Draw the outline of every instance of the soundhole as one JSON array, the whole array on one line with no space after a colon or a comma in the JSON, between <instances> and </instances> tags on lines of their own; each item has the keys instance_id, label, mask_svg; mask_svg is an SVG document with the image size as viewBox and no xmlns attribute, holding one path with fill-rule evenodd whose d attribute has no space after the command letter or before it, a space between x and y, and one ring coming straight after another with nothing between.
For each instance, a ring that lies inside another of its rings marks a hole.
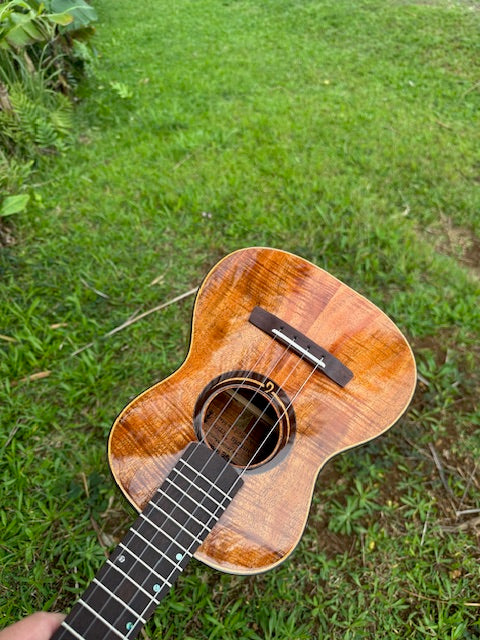
<instances>
[{"instance_id":1,"label":"soundhole","mask_svg":"<svg viewBox=\"0 0 480 640\"><path fill-rule=\"evenodd\" d=\"M197 437L237 467L254 469L274 459L291 439L293 435L294 416L292 407L285 393L271 380L253 372L231 372L213 380L204 390L196 403L194 421Z\"/></svg>"}]
</instances>

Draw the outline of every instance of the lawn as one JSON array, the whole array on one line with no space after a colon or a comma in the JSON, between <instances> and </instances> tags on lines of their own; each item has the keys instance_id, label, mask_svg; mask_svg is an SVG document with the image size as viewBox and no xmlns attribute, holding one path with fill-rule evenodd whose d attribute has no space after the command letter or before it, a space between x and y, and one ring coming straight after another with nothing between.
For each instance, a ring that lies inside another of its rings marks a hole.
<instances>
[{"instance_id":1,"label":"lawn","mask_svg":"<svg viewBox=\"0 0 480 640\"><path fill-rule=\"evenodd\" d=\"M193 300L190 296L109 336L105 335L128 319L195 288L215 261L236 248L263 244L285 249L311 260L371 299L393 319L413 344L420 378L410 410L386 436L334 459L319 477L303 540L291 557L276 570L254 577L222 575L193 560L145 630L148 638L269 640L404 638L474 639L480 637L480 477L479 396L480 158L480 6L474 1L278 0L200 0L117 2L95 4L100 18L94 42L99 59L78 94L75 145L63 156L42 156L32 182L30 209L2 226L0 254L0 518L0 627L38 609L69 610L135 515L114 484L106 460L106 439L115 416L135 396L176 369L185 358Z\"/></svg>"}]
</instances>

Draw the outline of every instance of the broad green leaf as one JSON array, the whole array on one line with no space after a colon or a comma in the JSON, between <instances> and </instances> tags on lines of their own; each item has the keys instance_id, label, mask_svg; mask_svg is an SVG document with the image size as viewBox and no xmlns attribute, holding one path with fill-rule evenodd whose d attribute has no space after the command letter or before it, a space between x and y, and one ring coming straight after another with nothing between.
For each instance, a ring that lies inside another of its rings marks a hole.
<instances>
[{"instance_id":1,"label":"broad green leaf","mask_svg":"<svg viewBox=\"0 0 480 640\"><path fill-rule=\"evenodd\" d=\"M66 28L66 30L73 30L82 28L87 26L98 19L97 14L94 8L83 0L52 0L50 6L52 12L57 13L67 13L73 16L73 21Z\"/></svg>"},{"instance_id":2,"label":"broad green leaf","mask_svg":"<svg viewBox=\"0 0 480 640\"><path fill-rule=\"evenodd\" d=\"M60 25L65 26L72 23L74 19L73 15L66 13L54 13L50 14L47 14L47 17L53 22Z\"/></svg>"},{"instance_id":3,"label":"broad green leaf","mask_svg":"<svg viewBox=\"0 0 480 640\"><path fill-rule=\"evenodd\" d=\"M7 41L12 45L20 47L37 42L45 41L46 39L45 35L33 25L17 26L9 32L6 37Z\"/></svg>"},{"instance_id":4,"label":"broad green leaf","mask_svg":"<svg viewBox=\"0 0 480 640\"><path fill-rule=\"evenodd\" d=\"M32 25L18 25L14 27L6 34L5 39L11 45L18 47L22 47L37 41L43 41L45 38L41 31Z\"/></svg>"},{"instance_id":5,"label":"broad green leaf","mask_svg":"<svg viewBox=\"0 0 480 640\"><path fill-rule=\"evenodd\" d=\"M32 10L32 7L27 3L20 0L15 0L14 2L10 2L6 4L3 4L0 8L0 20L4 20L9 18L13 13L18 13L17 9L22 8L29 12Z\"/></svg>"},{"instance_id":6,"label":"broad green leaf","mask_svg":"<svg viewBox=\"0 0 480 640\"><path fill-rule=\"evenodd\" d=\"M47 27L45 22L32 11L27 14L13 13L9 16L8 24L1 38L6 41L11 45L17 47L22 47L34 42L47 40L49 36Z\"/></svg>"},{"instance_id":7,"label":"broad green leaf","mask_svg":"<svg viewBox=\"0 0 480 640\"><path fill-rule=\"evenodd\" d=\"M0 211L0 217L4 217L18 213L20 213L25 210L30 198L29 194L21 194L19 195L9 196L5 198L1 206Z\"/></svg>"}]
</instances>

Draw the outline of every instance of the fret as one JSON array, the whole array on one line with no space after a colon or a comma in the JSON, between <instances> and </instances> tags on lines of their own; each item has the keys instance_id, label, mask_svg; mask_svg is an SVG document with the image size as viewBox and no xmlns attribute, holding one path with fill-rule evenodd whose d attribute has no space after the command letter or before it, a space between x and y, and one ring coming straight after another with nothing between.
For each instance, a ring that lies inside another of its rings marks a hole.
<instances>
[{"instance_id":1,"label":"fret","mask_svg":"<svg viewBox=\"0 0 480 640\"><path fill-rule=\"evenodd\" d=\"M150 567L142 558L131 553L125 545L121 545L124 549L134 556L136 562L142 565L152 574L158 579L164 582L169 588L173 585L160 574ZM170 562L171 562L169 558L165 557Z\"/></svg>"},{"instance_id":2,"label":"fret","mask_svg":"<svg viewBox=\"0 0 480 640\"><path fill-rule=\"evenodd\" d=\"M66 630L78 640L84 640L83 636L82 636L78 633L72 628L64 621L61 624Z\"/></svg>"},{"instance_id":3,"label":"fret","mask_svg":"<svg viewBox=\"0 0 480 640\"><path fill-rule=\"evenodd\" d=\"M193 527L198 528L197 535L202 533L208 526L208 522L203 522L190 513L179 504L175 504L173 508L170 508L171 513L170 513L160 506L161 500L157 505L151 501L149 503L153 509L149 512L150 520L155 524L154 518L158 518L159 517L156 511L158 511L170 520L174 521L181 530L188 531L184 526L187 522L193 531ZM183 512L177 520L172 514L178 509ZM213 514L208 514L211 519ZM161 518L160 519L163 523L165 519ZM145 509L144 514L149 510ZM199 528L195 526L199 524ZM187 517L185 519L184 513Z\"/></svg>"},{"instance_id":4,"label":"fret","mask_svg":"<svg viewBox=\"0 0 480 640\"><path fill-rule=\"evenodd\" d=\"M137 614L130 606L111 591L101 582L95 578L91 581L97 585L107 593L112 598L121 604L130 612L135 615L144 625L147 621Z\"/></svg>"},{"instance_id":5,"label":"fret","mask_svg":"<svg viewBox=\"0 0 480 640\"><path fill-rule=\"evenodd\" d=\"M179 475L188 481L190 485L194 485L198 489L202 490L207 493L210 498L214 498L218 505L225 508L225 500L230 501L232 496L231 491L238 479L231 485L228 481L224 483L222 476L226 469L226 461L220 458L223 469L215 464L209 464L211 461L207 457L204 465L198 465L196 458L189 459L187 455L179 460L173 471L177 476ZM193 467L197 464L197 470Z\"/></svg>"},{"instance_id":6,"label":"fret","mask_svg":"<svg viewBox=\"0 0 480 640\"><path fill-rule=\"evenodd\" d=\"M157 494L166 497L176 506L180 501L186 502L187 501L191 502L193 506L192 510L198 509L198 508L208 515L210 519L213 517L213 512L205 507L206 506L199 503L192 499L179 489L178 490L177 486L171 483L170 487L168 487L169 491L172 492L172 487L178 494L177 498L174 497L175 492L174 490L172 497L165 491L161 489L157 489ZM187 498L187 500L184 499Z\"/></svg>"},{"instance_id":7,"label":"fret","mask_svg":"<svg viewBox=\"0 0 480 640\"><path fill-rule=\"evenodd\" d=\"M220 508L224 511L226 507L214 498L205 490L201 487L197 485L193 488L200 492L208 499L212 502L216 504L216 508ZM172 478L167 477L166 480L170 485L172 485L182 493L187 493L177 485ZM183 474L177 470L177 474L186 480L190 482L190 479Z\"/></svg>"},{"instance_id":8,"label":"fret","mask_svg":"<svg viewBox=\"0 0 480 640\"><path fill-rule=\"evenodd\" d=\"M176 509L179 509L185 513L189 518L193 520L198 524L205 528L206 524L197 519L194 515L190 513L183 507L179 504L174 501L168 494L162 492L164 496L168 498L174 505ZM166 512L153 502L149 500L149 504L155 509L164 513ZM210 512L205 512L210 515Z\"/></svg>"},{"instance_id":9,"label":"fret","mask_svg":"<svg viewBox=\"0 0 480 640\"><path fill-rule=\"evenodd\" d=\"M213 488L220 493L226 498L227 498L230 502L231 498L228 493L221 490L219 486L218 486L207 477L200 471L198 471L193 467L184 459L180 459L179 462L185 466L190 470L194 472L195 476L194 479L196 483L199 477L208 482L209 486ZM180 472L177 468L177 473L181 473Z\"/></svg>"},{"instance_id":10,"label":"fret","mask_svg":"<svg viewBox=\"0 0 480 640\"><path fill-rule=\"evenodd\" d=\"M175 565L179 564L185 554L192 555L196 548L201 544L208 534L212 527L204 525L202 530L198 524L187 519L186 523L182 524L183 520L179 518L174 520L161 520L161 512L153 510L144 512L141 527L136 527L145 538L149 540L156 535L156 541L163 540L162 545L166 544L166 553L167 559L174 561ZM179 515L183 516L185 514L181 513Z\"/></svg>"},{"instance_id":11,"label":"fret","mask_svg":"<svg viewBox=\"0 0 480 640\"><path fill-rule=\"evenodd\" d=\"M154 527L158 531L162 532L162 535L164 535L174 543L177 544L176 539L172 537L167 533L163 529L157 525L149 518L142 513L140 515L144 521L148 523ZM181 532L187 534L191 539L196 541L200 544L204 541L199 538L184 527L178 524L172 517L165 514L167 517L178 525ZM158 508L162 513L166 513L162 509Z\"/></svg>"},{"instance_id":12,"label":"fret","mask_svg":"<svg viewBox=\"0 0 480 640\"><path fill-rule=\"evenodd\" d=\"M143 593L150 599L153 595L149 593L128 574L119 567L110 561L108 558L105 562L123 576L122 577L126 579L131 582L134 587L139 590Z\"/></svg>"},{"instance_id":13,"label":"fret","mask_svg":"<svg viewBox=\"0 0 480 640\"><path fill-rule=\"evenodd\" d=\"M128 640L126 636L124 635L117 629L106 620L96 611L91 607L81 598L78 601L79 604L84 607L93 615L113 633L124 640Z\"/></svg>"},{"instance_id":14,"label":"fret","mask_svg":"<svg viewBox=\"0 0 480 640\"><path fill-rule=\"evenodd\" d=\"M139 615L145 618L144 611L153 599L156 605L168 592L173 584L174 578L168 580L164 577L173 573L170 565L163 566L163 574L159 573L143 560L135 556L130 552L124 550L114 563L115 570L107 563L97 575L98 580L130 606ZM124 558L123 562L118 562L118 558ZM124 574L128 576L126 580Z\"/></svg>"},{"instance_id":15,"label":"fret","mask_svg":"<svg viewBox=\"0 0 480 640\"><path fill-rule=\"evenodd\" d=\"M213 518L218 519L222 512L226 509L227 505L218 501L212 493L212 488L206 489L196 485L189 485L186 491L184 487L185 481L190 482L192 481L182 474L177 474L177 477L169 479L168 486L164 484L166 496L173 496L178 495L177 503L183 503L187 508L191 505L190 512L197 512L200 506L203 512L207 514L208 518L206 524ZM203 520L204 516L199 513L199 517ZM187 501L184 499L188 497Z\"/></svg>"},{"instance_id":16,"label":"fret","mask_svg":"<svg viewBox=\"0 0 480 640\"><path fill-rule=\"evenodd\" d=\"M96 616L102 621L113 627L123 635L133 627L140 629L146 622L145 610L152 604L152 599L155 595L153 591L150 597L146 596L141 592L135 590L129 582L121 579L118 574L106 567L97 574L97 580L104 585L100 586L93 581L78 603L85 608L89 608L96 612ZM82 629L74 618L72 626L81 633Z\"/></svg>"},{"instance_id":17,"label":"fret","mask_svg":"<svg viewBox=\"0 0 480 640\"><path fill-rule=\"evenodd\" d=\"M121 569L117 563L113 563L114 570L109 567L104 575L101 570L97 576L107 589L123 600L137 617L147 619L147 610L154 609L170 589L173 579L167 581L164 577L148 568L131 556L127 559L127 552L124 553L125 561L120 564L125 570ZM165 569L167 575L172 573L171 566ZM176 570L175 577L180 572Z\"/></svg>"},{"instance_id":18,"label":"fret","mask_svg":"<svg viewBox=\"0 0 480 640\"><path fill-rule=\"evenodd\" d=\"M52 636L52 640L134 640L160 601L167 593L198 547L212 529L242 484L237 471L217 454L203 444L191 443L127 533L98 573L82 597L73 608L57 632Z\"/></svg>"},{"instance_id":19,"label":"fret","mask_svg":"<svg viewBox=\"0 0 480 640\"><path fill-rule=\"evenodd\" d=\"M158 553L158 549L151 543L136 529L132 526L130 530L133 534L139 537L149 547L153 549ZM187 553L189 550L175 540L173 541L176 545L183 553ZM162 557L168 560L171 560L165 554L161 554ZM163 532L161 533L167 537L165 533Z\"/></svg>"}]
</instances>

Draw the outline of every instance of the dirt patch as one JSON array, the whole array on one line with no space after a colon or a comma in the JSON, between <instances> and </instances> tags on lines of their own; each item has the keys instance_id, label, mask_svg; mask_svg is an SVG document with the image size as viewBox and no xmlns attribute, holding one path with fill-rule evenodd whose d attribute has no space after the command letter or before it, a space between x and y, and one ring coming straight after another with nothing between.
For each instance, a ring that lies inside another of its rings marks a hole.
<instances>
[{"instance_id":1,"label":"dirt patch","mask_svg":"<svg viewBox=\"0 0 480 640\"><path fill-rule=\"evenodd\" d=\"M480 239L476 238L473 238L472 242L466 249L464 253L463 259L466 264L475 270L480 274Z\"/></svg>"},{"instance_id":2,"label":"dirt patch","mask_svg":"<svg viewBox=\"0 0 480 640\"><path fill-rule=\"evenodd\" d=\"M441 367L447 363L449 357L455 354L456 366L463 375L463 381L456 381L456 397L453 403L449 408L446 424L455 425L455 415L462 413L473 413L477 409L480 390L480 378L477 370L472 369L472 355L475 362L480 362L480 345L468 345L460 344L458 340L458 330L455 326L439 330L435 336L426 336L412 341L412 346L414 353L420 356L425 352L431 353L437 366ZM420 411L425 409L427 405L434 407L436 395L432 384L428 381L419 376L418 386L412 402L412 407ZM471 373L465 377L465 372Z\"/></svg>"},{"instance_id":3,"label":"dirt patch","mask_svg":"<svg viewBox=\"0 0 480 640\"><path fill-rule=\"evenodd\" d=\"M451 219L444 215L440 215L440 225L428 229L427 233L433 241L434 246L436 251L454 258L472 274L476 277L480 277L480 240L471 230L454 225Z\"/></svg>"},{"instance_id":4,"label":"dirt patch","mask_svg":"<svg viewBox=\"0 0 480 640\"><path fill-rule=\"evenodd\" d=\"M13 235L11 230L5 222L4 223L0 217L0 247L4 247L9 246L15 244L15 239Z\"/></svg>"},{"instance_id":5,"label":"dirt patch","mask_svg":"<svg viewBox=\"0 0 480 640\"><path fill-rule=\"evenodd\" d=\"M314 497L309 514L307 529L315 530L316 534L313 538L308 538L313 546L310 550L314 552L320 550L325 552L331 557L340 554L346 553L351 554L357 543L357 536L337 533L328 528L329 518L326 512L325 503L333 498L326 498L324 494L325 489L334 487L338 488L339 495L343 495L347 490L350 485L353 476L343 474L335 467L335 461L331 460L321 471L316 482Z\"/></svg>"},{"instance_id":6,"label":"dirt patch","mask_svg":"<svg viewBox=\"0 0 480 640\"><path fill-rule=\"evenodd\" d=\"M414 353L420 353L423 351L428 350L433 352L437 363L444 362L448 348L455 345L458 331L455 327L441 328L435 335L428 335L410 341Z\"/></svg>"}]
</instances>

